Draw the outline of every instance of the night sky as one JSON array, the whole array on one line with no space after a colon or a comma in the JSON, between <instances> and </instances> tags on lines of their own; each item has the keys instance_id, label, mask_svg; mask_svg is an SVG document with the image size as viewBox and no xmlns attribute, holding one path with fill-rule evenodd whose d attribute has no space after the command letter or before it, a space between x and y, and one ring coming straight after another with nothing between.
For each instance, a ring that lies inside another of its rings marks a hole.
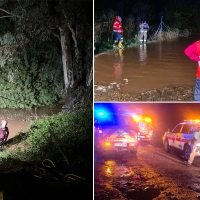
<instances>
[{"instance_id":1,"label":"night sky","mask_svg":"<svg viewBox=\"0 0 200 200\"><path fill-rule=\"evenodd\" d=\"M191 7L200 8L200 1L198 0L158 0L160 1L154 0L94 0L94 16L96 17L95 13L96 14L100 12L101 13L108 10L112 9L115 13L117 15L119 15L124 18L127 17L131 16L136 17L136 15L135 11L140 13L144 11L144 9L147 15L148 15L148 19L142 19L152 24L159 23L162 15L164 21L168 24L166 13L166 11L171 11L179 13L183 13L187 10L190 11ZM190 18L191 16L192 12L191 14L190 12Z\"/></svg>"}]
</instances>

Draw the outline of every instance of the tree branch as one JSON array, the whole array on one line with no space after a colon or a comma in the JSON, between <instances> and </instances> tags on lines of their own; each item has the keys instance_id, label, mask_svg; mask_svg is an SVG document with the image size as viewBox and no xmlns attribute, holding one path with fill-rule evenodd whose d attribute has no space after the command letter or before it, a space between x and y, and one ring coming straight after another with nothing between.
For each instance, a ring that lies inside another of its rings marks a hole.
<instances>
[{"instance_id":1,"label":"tree branch","mask_svg":"<svg viewBox=\"0 0 200 200\"><path fill-rule=\"evenodd\" d=\"M51 31L53 35L54 36L60 41L61 41L60 36L54 32L52 31Z\"/></svg>"},{"instance_id":2,"label":"tree branch","mask_svg":"<svg viewBox=\"0 0 200 200\"><path fill-rule=\"evenodd\" d=\"M68 22L68 27L70 30L71 31L73 40L74 40L75 46L77 49L77 41L75 36L75 32L74 31L69 24Z\"/></svg>"},{"instance_id":3,"label":"tree branch","mask_svg":"<svg viewBox=\"0 0 200 200\"><path fill-rule=\"evenodd\" d=\"M10 15L10 17L14 17L23 18L23 17L16 15L14 15L10 12L4 9L0 8L0 10ZM2 17L4 17L3 15Z\"/></svg>"},{"instance_id":4,"label":"tree branch","mask_svg":"<svg viewBox=\"0 0 200 200\"><path fill-rule=\"evenodd\" d=\"M18 3L23 11L26 11L22 6L19 1L20 0L17 0Z\"/></svg>"},{"instance_id":5,"label":"tree branch","mask_svg":"<svg viewBox=\"0 0 200 200\"><path fill-rule=\"evenodd\" d=\"M0 17L1 18L6 18L11 17L13 16L4 16Z\"/></svg>"}]
</instances>

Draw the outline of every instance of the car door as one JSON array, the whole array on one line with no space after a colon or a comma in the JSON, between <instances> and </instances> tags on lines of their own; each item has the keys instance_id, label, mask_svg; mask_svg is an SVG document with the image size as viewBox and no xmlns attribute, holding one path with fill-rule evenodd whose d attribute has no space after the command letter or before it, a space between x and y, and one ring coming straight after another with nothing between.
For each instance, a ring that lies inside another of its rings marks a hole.
<instances>
[{"instance_id":1,"label":"car door","mask_svg":"<svg viewBox=\"0 0 200 200\"><path fill-rule=\"evenodd\" d=\"M180 142L178 138L180 138L181 132L183 125L182 123L178 124L172 131L171 140L171 144L170 145L176 148L178 148Z\"/></svg>"},{"instance_id":2,"label":"car door","mask_svg":"<svg viewBox=\"0 0 200 200\"><path fill-rule=\"evenodd\" d=\"M183 124L182 129L181 127L181 132L176 134L175 143L176 147L180 149L184 148L182 146L183 142L184 144L188 139L188 137L191 126L190 124Z\"/></svg>"}]
</instances>

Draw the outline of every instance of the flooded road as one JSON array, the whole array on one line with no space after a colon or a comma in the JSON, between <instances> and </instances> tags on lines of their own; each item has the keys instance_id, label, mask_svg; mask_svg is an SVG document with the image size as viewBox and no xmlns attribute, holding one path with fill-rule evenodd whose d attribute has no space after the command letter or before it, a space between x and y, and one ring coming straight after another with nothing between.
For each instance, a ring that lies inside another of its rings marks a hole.
<instances>
[{"instance_id":1,"label":"flooded road","mask_svg":"<svg viewBox=\"0 0 200 200\"><path fill-rule=\"evenodd\" d=\"M94 81L95 89L105 92L109 89L114 87L118 89L123 93L129 93L136 94L140 93L145 92L152 89L160 89L165 87L188 86L193 86L195 82L195 76L197 68L197 63L189 59L184 53L184 49L189 45L199 39L193 37L189 38L181 37L175 40L152 43L143 44L136 47L128 48L121 50L111 51L106 54L99 55L95 56L94 67Z\"/></svg>"},{"instance_id":2,"label":"flooded road","mask_svg":"<svg viewBox=\"0 0 200 200\"><path fill-rule=\"evenodd\" d=\"M5 118L6 119L8 120L9 135L8 139L13 137L18 134L18 132L22 131L23 132L27 131L31 120L35 120L40 118L44 116L48 116L59 113L62 109L62 105L57 105L59 106L49 107L43 107L35 109L0 109L0 121Z\"/></svg>"}]
</instances>

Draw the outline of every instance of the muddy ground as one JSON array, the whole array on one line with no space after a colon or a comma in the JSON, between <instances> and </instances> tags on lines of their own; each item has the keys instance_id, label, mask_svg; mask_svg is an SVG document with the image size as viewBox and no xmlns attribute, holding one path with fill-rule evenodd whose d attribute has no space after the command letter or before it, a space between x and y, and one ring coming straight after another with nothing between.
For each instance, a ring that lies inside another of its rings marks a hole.
<instances>
[{"instance_id":1,"label":"muddy ground","mask_svg":"<svg viewBox=\"0 0 200 200\"><path fill-rule=\"evenodd\" d=\"M94 183L94 188L95 200L170 200L188 200L199 199L200 191L200 158L195 158L192 166L188 167L185 163L181 153L179 152L173 151L169 153L165 152L161 140L157 141L153 140L150 142L141 141L141 144L136 155L131 154L125 151L121 152L109 153L95 148Z\"/></svg>"},{"instance_id":2,"label":"muddy ground","mask_svg":"<svg viewBox=\"0 0 200 200\"><path fill-rule=\"evenodd\" d=\"M119 89L114 87L110 89L105 92L102 92L104 91L96 89L99 87L98 83L95 83L94 90L94 101L132 101L130 102L137 101L193 101L193 95L194 87L192 86L169 87L167 88L168 87L161 89L153 89L140 94L122 93Z\"/></svg>"}]
</instances>

